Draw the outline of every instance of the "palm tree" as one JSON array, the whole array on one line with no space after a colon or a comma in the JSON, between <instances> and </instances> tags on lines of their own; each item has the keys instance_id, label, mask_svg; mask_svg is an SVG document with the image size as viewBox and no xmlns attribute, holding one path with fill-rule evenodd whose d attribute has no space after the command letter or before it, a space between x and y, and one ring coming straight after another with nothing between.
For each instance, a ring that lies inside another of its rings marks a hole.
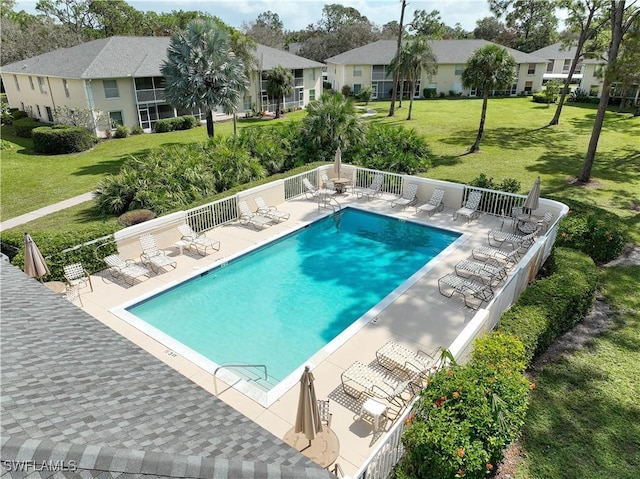
<instances>
[{"instance_id":1,"label":"palm tree","mask_svg":"<svg viewBox=\"0 0 640 479\"><path fill-rule=\"evenodd\" d=\"M511 85L515 77L515 72L516 62L512 55L508 53L506 49L495 44L491 44L476 50L469 59L466 67L462 74L462 81L465 88L476 88L481 91L483 100L481 117L477 137L469 152L475 152L479 150L486 117L488 98L491 91L504 89Z\"/></svg>"},{"instance_id":2,"label":"palm tree","mask_svg":"<svg viewBox=\"0 0 640 479\"><path fill-rule=\"evenodd\" d=\"M344 150L363 141L365 133L365 127L358 115L352 99L346 99L340 94L324 93L319 99L311 102L307 106L307 115L303 120L303 133L305 143L317 160L327 161L332 159L339 145Z\"/></svg>"},{"instance_id":3,"label":"palm tree","mask_svg":"<svg viewBox=\"0 0 640 479\"><path fill-rule=\"evenodd\" d=\"M232 52L229 34L219 21L212 19L197 19L190 22L184 32L179 32L172 36L166 58L161 67L161 71L166 80L165 97L168 103L183 108L199 108L205 111L208 137L214 137L213 111L219 106L227 113L235 112L243 94L248 90L248 79L242 61Z\"/></svg>"},{"instance_id":4,"label":"palm tree","mask_svg":"<svg viewBox=\"0 0 640 479\"><path fill-rule=\"evenodd\" d=\"M407 43L402 46L388 65L389 71L393 74L395 81L393 89L394 91L394 98L399 83L400 85L400 90L398 98L399 102L399 109L402 105L403 91L405 79L410 76L411 64L411 54L409 48L409 44Z\"/></svg>"},{"instance_id":5,"label":"palm tree","mask_svg":"<svg viewBox=\"0 0 640 479\"><path fill-rule=\"evenodd\" d=\"M293 90L294 79L291 70L279 65L264 73L264 77L266 81L266 91L269 97L276 100L276 118L280 118L280 105L283 98L291 94Z\"/></svg>"},{"instance_id":6,"label":"palm tree","mask_svg":"<svg viewBox=\"0 0 640 479\"><path fill-rule=\"evenodd\" d=\"M419 80L423 70L429 78L437 73L437 59L425 37L417 37L406 45L408 52L408 58L409 62L408 75L410 90L410 105L408 113L407 120L411 119L412 108L414 95L414 88L415 82Z\"/></svg>"}]
</instances>

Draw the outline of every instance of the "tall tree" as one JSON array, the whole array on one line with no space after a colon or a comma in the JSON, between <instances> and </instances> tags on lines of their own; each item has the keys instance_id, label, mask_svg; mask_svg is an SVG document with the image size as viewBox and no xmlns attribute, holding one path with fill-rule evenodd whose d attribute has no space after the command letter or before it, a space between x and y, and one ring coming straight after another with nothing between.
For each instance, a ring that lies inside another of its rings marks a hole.
<instances>
[{"instance_id":1,"label":"tall tree","mask_svg":"<svg viewBox=\"0 0 640 479\"><path fill-rule=\"evenodd\" d=\"M640 8L634 5L635 1L627 9L625 0L619 1L611 0L610 5L611 38L607 54L607 63L603 82L602 91L583 167L578 179L582 183L589 183L600 135L603 125L615 72L615 67L618 61L618 55L623 38L630 27L637 21L640 14Z\"/></svg>"},{"instance_id":2,"label":"tall tree","mask_svg":"<svg viewBox=\"0 0 640 479\"><path fill-rule=\"evenodd\" d=\"M463 85L467 88L478 88L482 93L483 102L480 123L476 139L469 151L472 153L480 150L480 142L483 134L486 116L489 95L491 91L504 89L511 85L515 76L516 60L509 54L506 49L497 45L490 44L475 51L469 59L466 67L462 74L462 79Z\"/></svg>"},{"instance_id":3,"label":"tall tree","mask_svg":"<svg viewBox=\"0 0 640 479\"><path fill-rule=\"evenodd\" d=\"M97 30L94 36L108 37L116 35L131 36L141 35L140 27L144 21L144 13L135 9L123 0L90 0L88 9L90 14L92 14L94 19L94 28L102 33L99 36Z\"/></svg>"},{"instance_id":4,"label":"tall tree","mask_svg":"<svg viewBox=\"0 0 640 479\"><path fill-rule=\"evenodd\" d=\"M577 33L578 37L575 46L576 50L573 58L559 98L555 113L549 125L557 125L559 122L564 103L569 92L569 86L579 62L585 55L584 49L587 42L595 37L599 32L608 19L608 14L605 0L589 0L585 1L575 0L561 0L559 5L567 10L568 15L565 21L571 33ZM575 43L565 40L564 45L569 46Z\"/></svg>"},{"instance_id":5,"label":"tall tree","mask_svg":"<svg viewBox=\"0 0 640 479\"><path fill-rule=\"evenodd\" d=\"M628 92L633 90L633 85L640 85L640 16L638 16L628 30L620 49L618 60L613 68L612 75L616 84L616 89L621 95L621 99L619 111L623 111L626 103L625 100ZM640 116L640 101L635 111L634 116Z\"/></svg>"},{"instance_id":6,"label":"tall tree","mask_svg":"<svg viewBox=\"0 0 640 479\"><path fill-rule=\"evenodd\" d=\"M498 43L498 39L505 29L505 25L496 17L491 16L482 18L476 21L476 27L473 31L473 35L475 39L482 39Z\"/></svg>"},{"instance_id":7,"label":"tall tree","mask_svg":"<svg viewBox=\"0 0 640 479\"><path fill-rule=\"evenodd\" d=\"M524 52L531 52L552 44L556 41L558 20L556 14L556 0L489 0L489 8L497 17L505 16L507 27L515 29L517 37L515 48Z\"/></svg>"},{"instance_id":8,"label":"tall tree","mask_svg":"<svg viewBox=\"0 0 640 479\"><path fill-rule=\"evenodd\" d=\"M409 72L410 102L407 118L407 121L411 119L414 94L414 88L415 84L420 78L423 71L429 78L437 73L437 59L430 45L425 37L419 36L408 42L407 47L409 59Z\"/></svg>"},{"instance_id":9,"label":"tall tree","mask_svg":"<svg viewBox=\"0 0 640 479\"><path fill-rule=\"evenodd\" d=\"M380 40L390 40L397 39L399 33L400 27L398 22L394 20L383 25L380 32Z\"/></svg>"},{"instance_id":10,"label":"tall tree","mask_svg":"<svg viewBox=\"0 0 640 479\"><path fill-rule=\"evenodd\" d=\"M264 76L266 80L266 89L268 96L276 101L276 118L280 118L281 107L280 109L283 98L289 95L293 92L294 79L291 70L279 65L264 73Z\"/></svg>"},{"instance_id":11,"label":"tall tree","mask_svg":"<svg viewBox=\"0 0 640 479\"><path fill-rule=\"evenodd\" d=\"M267 11L258 15L256 21L248 23L243 23L242 30L246 35L254 39L257 43L279 49L284 49L286 38L283 28L284 26L277 13Z\"/></svg>"},{"instance_id":12,"label":"tall tree","mask_svg":"<svg viewBox=\"0 0 640 479\"><path fill-rule=\"evenodd\" d=\"M36 4L36 10L70 28L76 36L79 42L84 41L87 37L87 33L93 30L95 23L94 15L89 9L89 1L85 0L39 0Z\"/></svg>"},{"instance_id":13,"label":"tall tree","mask_svg":"<svg viewBox=\"0 0 640 479\"><path fill-rule=\"evenodd\" d=\"M415 10L413 21L410 25L411 30L417 35L421 35L433 39L443 39L447 31L447 26L443 23L438 10L432 10L431 12L427 12L424 10Z\"/></svg>"},{"instance_id":14,"label":"tall tree","mask_svg":"<svg viewBox=\"0 0 640 479\"><path fill-rule=\"evenodd\" d=\"M402 40L404 28L404 17L406 6L406 0L401 0L401 12L398 33L396 49L396 56L400 54L401 49L402 45ZM388 116L393 117L395 113L395 103L397 95L397 87L399 80L399 76L396 72L394 75L394 83L392 91L392 95L389 113Z\"/></svg>"},{"instance_id":15,"label":"tall tree","mask_svg":"<svg viewBox=\"0 0 640 479\"><path fill-rule=\"evenodd\" d=\"M212 19L204 19L191 21L184 32L178 32L172 36L166 58L161 67L161 71L166 80L165 95L167 102L173 105L185 108L199 108L206 111L207 133L210 138L214 136L213 112L219 105L226 112L234 112L248 85L248 79L244 70L244 66L238 57L232 52L229 34L219 21Z\"/></svg>"}]
</instances>

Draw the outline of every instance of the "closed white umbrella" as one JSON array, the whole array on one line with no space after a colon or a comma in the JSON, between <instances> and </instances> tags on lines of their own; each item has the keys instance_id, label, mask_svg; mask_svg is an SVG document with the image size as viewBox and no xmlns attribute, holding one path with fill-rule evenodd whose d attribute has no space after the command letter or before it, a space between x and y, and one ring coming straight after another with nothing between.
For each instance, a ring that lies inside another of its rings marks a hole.
<instances>
[{"instance_id":1,"label":"closed white umbrella","mask_svg":"<svg viewBox=\"0 0 640 479\"><path fill-rule=\"evenodd\" d=\"M339 145L338 147L335 154L334 163L334 171L337 178L340 178L341 176L340 172L341 168L341 150Z\"/></svg>"},{"instance_id":2,"label":"closed white umbrella","mask_svg":"<svg viewBox=\"0 0 640 479\"><path fill-rule=\"evenodd\" d=\"M297 433L303 432L309 441L309 446L311 445L311 441L316 438L317 433L321 433L323 429L316 397L314 383L314 377L307 365L300 380L300 388L299 401L294 431Z\"/></svg>"},{"instance_id":3,"label":"closed white umbrella","mask_svg":"<svg viewBox=\"0 0 640 479\"><path fill-rule=\"evenodd\" d=\"M34 278L38 278L42 283L42 277L45 275L50 273L49 269L40 251L30 235L25 232L25 251L24 255L25 265L24 270L27 275Z\"/></svg>"},{"instance_id":4,"label":"closed white umbrella","mask_svg":"<svg viewBox=\"0 0 640 479\"><path fill-rule=\"evenodd\" d=\"M531 215L532 211L537 209L539 205L540 187L540 176L534 183L524 203L523 207L528 210L530 217Z\"/></svg>"}]
</instances>

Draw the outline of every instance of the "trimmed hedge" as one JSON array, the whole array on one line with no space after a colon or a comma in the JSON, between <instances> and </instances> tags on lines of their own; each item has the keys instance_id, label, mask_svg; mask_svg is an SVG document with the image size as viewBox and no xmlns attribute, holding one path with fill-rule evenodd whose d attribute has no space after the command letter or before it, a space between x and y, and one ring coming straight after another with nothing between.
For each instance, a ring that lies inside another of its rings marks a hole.
<instances>
[{"instance_id":1,"label":"trimmed hedge","mask_svg":"<svg viewBox=\"0 0 640 479\"><path fill-rule=\"evenodd\" d=\"M568 330L585 316L591 309L596 287L597 277L596 267L592 259L583 253L565 248L555 248L553 254L555 269L548 277L537 280L524 291L515 305L503 314L496 329L516 335L524 344L528 363L536 355L543 351L561 334Z\"/></svg>"},{"instance_id":2,"label":"trimmed hedge","mask_svg":"<svg viewBox=\"0 0 640 479\"><path fill-rule=\"evenodd\" d=\"M25 117L27 118L14 119L13 124L14 131L17 136L27 138L31 138L33 129L43 125L39 121L29 117Z\"/></svg>"},{"instance_id":3,"label":"trimmed hedge","mask_svg":"<svg viewBox=\"0 0 640 479\"><path fill-rule=\"evenodd\" d=\"M154 128L154 132L161 133L180 130L184 130L191 129L198 125L199 121L192 115L185 115L181 116L172 118L158 120L155 124Z\"/></svg>"},{"instance_id":4,"label":"trimmed hedge","mask_svg":"<svg viewBox=\"0 0 640 479\"><path fill-rule=\"evenodd\" d=\"M36 152L53 155L73 153L85 151L93 147L98 141L97 137L85 129L81 127L62 125L57 125L52 127L44 126L33 129L32 134L34 149Z\"/></svg>"}]
</instances>

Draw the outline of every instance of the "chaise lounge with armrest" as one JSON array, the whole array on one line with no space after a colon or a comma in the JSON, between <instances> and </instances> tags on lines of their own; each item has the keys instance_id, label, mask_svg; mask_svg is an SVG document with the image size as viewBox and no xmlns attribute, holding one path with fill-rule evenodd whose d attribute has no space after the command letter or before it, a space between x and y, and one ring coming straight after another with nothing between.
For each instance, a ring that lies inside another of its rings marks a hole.
<instances>
[{"instance_id":1,"label":"chaise lounge with armrest","mask_svg":"<svg viewBox=\"0 0 640 479\"><path fill-rule=\"evenodd\" d=\"M527 235L519 235L495 229L488 232L488 241L490 246L500 246L505 243L509 244L514 249L529 248L534 242L540 228L537 228Z\"/></svg>"},{"instance_id":2,"label":"chaise lounge with armrest","mask_svg":"<svg viewBox=\"0 0 640 479\"><path fill-rule=\"evenodd\" d=\"M257 207L257 213L270 218L278 222L286 220L290 218L290 213L278 210L276 206L268 205L264 199L260 196L255 196L254 201Z\"/></svg>"},{"instance_id":3,"label":"chaise lounge with armrest","mask_svg":"<svg viewBox=\"0 0 640 479\"><path fill-rule=\"evenodd\" d=\"M477 260L487 262L495 266L502 266L509 270L516 265L519 260L520 254L518 249L515 249L509 252L496 248L488 246L481 245L473 248L472 253L473 258Z\"/></svg>"},{"instance_id":4,"label":"chaise lounge with armrest","mask_svg":"<svg viewBox=\"0 0 640 479\"><path fill-rule=\"evenodd\" d=\"M370 200L375 196L379 196L382 194L381 191L383 180L384 179L383 175L378 173L374 176L372 181L369 187L356 190L356 195L358 199L366 196Z\"/></svg>"},{"instance_id":5,"label":"chaise lounge with armrest","mask_svg":"<svg viewBox=\"0 0 640 479\"><path fill-rule=\"evenodd\" d=\"M150 271L146 268L137 264L134 260L121 258L118 254L113 254L104 258L104 260L107 265L112 276L116 279L121 279L131 285L135 284L136 279L143 277L150 278Z\"/></svg>"},{"instance_id":6,"label":"chaise lounge with armrest","mask_svg":"<svg viewBox=\"0 0 640 479\"><path fill-rule=\"evenodd\" d=\"M156 274L161 269L169 267L176 268L177 266L177 262L171 258L163 251L158 248L155 238L152 233L145 233L138 238L143 252L140 257L143 264L148 265Z\"/></svg>"},{"instance_id":7,"label":"chaise lounge with armrest","mask_svg":"<svg viewBox=\"0 0 640 479\"><path fill-rule=\"evenodd\" d=\"M437 360L435 356L435 352L428 353L421 350L415 352L393 341L390 341L376 351L376 359L379 364L389 370L393 370L399 368L405 371L411 378L414 384L421 388L428 375L437 368Z\"/></svg>"},{"instance_id":8,"label":"chaise lounge with armrest","mask_svg":"<svg viewBox=\"0 0 640 479\"><path fill-rule=\"evenodd\" d=\"M453 273L449 273L438 280L439 292L446 297L450 297L455 293L462 295L464 299L465 306L469 307L473 309L477 309L486 301L490 301L493 297L493 292L490 285L459 276ZM476 305L470 301L472 297L480 302Z\"/></svg>"},{"instance_id":9,"label":"chaise lounge with armrest","mask_svg":"<svg viewBox=\"0 0 640 479\"><path fill-rule=\"evenodd\" d=\"M483 283L488 284L493 288L501 283L507 276L507 272L505 266L494 266L483 262L468 260L460 260L455 267L455 271L458 276L469 277L475 277Z\"/></svg>"},{"instance_id":10,"label":"chaise lounge with armrest","mask_svg":"<svg viewBox=\"0 0 640 479\"><path fill-rule=\"evenodd\" d=\"M457 220L458 216L465 216L468 218L468 222L475 218L479 217L479 212L478 210L480 202L482 198L482 193L476 191L472 191L469 195L467 200L462 207L455 211L452 219Z\"/></svg>"},{"instance_id":11,"label":"chaise lounge with armrest","mask_svg":"<svg viewBox=\"0 0 640 479\"><path fill-rule=\"evenodd\" d=\"M252 212L251 211L246 200L241 200L237 202L240 212L239 218L239 222L244 225L250 225L256 229L263 229L268 226L272 225L274 220L268 217L258 213Z\"/></svg>"},{"instance_id":12,"label":"chaise lounge with armrest","mask_svg":"<svg viewBox=\"0 0 640 479\"><path fill-rule=\"evenodd\" d=\"M433 192L431 199L426 203L417 207L416 208L416 214L417 214L423 211L427 212L430 217L434 212L443 210L444 206L443 202L443 198L445 193L443 189L436 188Z\"/></svg>"},{"instance_id":13,"label":"chaise lounge with armrest","mask_svg":"<svg viewBox=\"0 0 640 479\"><path fill-rule=\"evenodd\" d=\"M189 224L184 224L177 227L181 235L181 240L185 242L190 249L195 248L199 255L205 256L207 249L211 248L212 250L219 251L221 245L220 241L208 237L202 233L196 233Z\"/></svg>"},{"instance_id":14,"label":"chaise lounge with armrest","mask_svg":"<svg viewBox=\"0 0 640 479\"><path fill-rule=\"evenodd\" d=\"M415 204L417 200L416 196L418 188L418 184L414 183L409 183L405 192L396 199L391 201L391 207L400 206L404 208L411 205Z\"/></svg>"}]
</instances>

